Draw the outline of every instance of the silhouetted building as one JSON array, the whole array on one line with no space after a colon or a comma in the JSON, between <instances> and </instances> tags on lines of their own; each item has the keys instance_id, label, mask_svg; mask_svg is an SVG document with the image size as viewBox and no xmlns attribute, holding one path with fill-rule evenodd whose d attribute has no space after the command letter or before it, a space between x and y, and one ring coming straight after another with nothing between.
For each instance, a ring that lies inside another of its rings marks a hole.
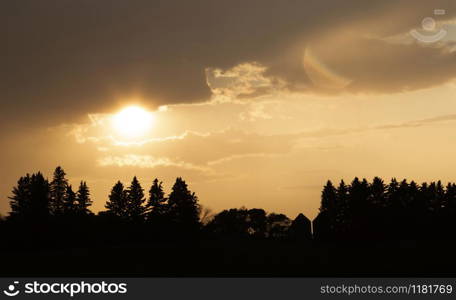
<instances>
[{"instance_id":1,"label":"silhouetted building","mask_svg":"<svg viewBox=\"0 0 456 300\"><path fill-rule=\"evenodd\" d=\"M329 214L326 212L320 212L317 216L312 222L313 232L313 239L318 241L322 241L330 239L332 234L331 235L330 221Z\"/></svg>"},{"instance_id":2,"label":"silhouetted building","mask_svg":"<svg viewBox=\"0 0 456 300\"><path fill-rule=\"evenodd\" d=\"M305 240L310 241L312 238L311 225L311 221L301 213L294 219L289 229L289 234L290 238L294 240L305 241Z\"/></svg>"}]
</instances>

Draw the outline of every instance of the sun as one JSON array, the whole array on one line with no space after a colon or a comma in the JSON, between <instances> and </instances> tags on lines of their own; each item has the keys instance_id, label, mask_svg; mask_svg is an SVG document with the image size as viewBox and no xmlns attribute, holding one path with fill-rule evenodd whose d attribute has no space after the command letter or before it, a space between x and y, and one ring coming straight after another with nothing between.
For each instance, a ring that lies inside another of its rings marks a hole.
<instances>
[{"instance_id":1,"label":"sun","mask_svg":"<svg viewBox=\"0 0 456 300\"><path fill-rule=\"evenodd\" d=\"M119 112L114 115L112 119L112 124L115 131L120 135L125 138L135 138L143 136L151 129L154 124L155 119L153 114L145 109L141 107L137 106L130 106L123 109Z\"/></svg>"}]
</instances>

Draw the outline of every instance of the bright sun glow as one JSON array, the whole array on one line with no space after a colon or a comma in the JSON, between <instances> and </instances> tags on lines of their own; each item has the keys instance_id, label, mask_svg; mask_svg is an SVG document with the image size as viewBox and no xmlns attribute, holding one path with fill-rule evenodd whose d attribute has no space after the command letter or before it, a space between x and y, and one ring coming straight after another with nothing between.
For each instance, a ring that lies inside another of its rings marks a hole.
<instances>
[{"instance_id":1,"label":"bright sun glow","mask_svg":"<svg viewBox=\"0 0 456 300\"><path fill-rule=\"evenodd\" d=\"M151 129L154 122L154 115L146 110L138 106L131 106L126 108L125 108L113 116L113 126L117 133L124 137L129 138L135 138L140 137L144 135Z\"/></svg>"}]
</instances>

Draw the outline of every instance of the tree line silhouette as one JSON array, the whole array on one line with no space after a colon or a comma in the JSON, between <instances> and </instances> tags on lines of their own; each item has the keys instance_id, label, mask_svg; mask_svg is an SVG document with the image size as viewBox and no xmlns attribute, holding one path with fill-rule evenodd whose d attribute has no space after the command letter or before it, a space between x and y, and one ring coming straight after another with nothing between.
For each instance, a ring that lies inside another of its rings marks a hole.
<instances>
[{"instance_id":1,"label":"tree line silhouette","mask_svg":"<svg viewBox=\"0 0 456 300\"><path fill-rule=\"evenodd\" d=\"M85 181L81 181L76 192L66 178L66 172L60 167L56 167L51 181L46 179L42 173L28 174L19 179L10 196L11 212L4 222L10 224L9 229L26 225L33 227L39 223L44 232L52 226L73 228L72 231L94 231L99 227L106 231L126 232L129 228L138 232L134 237L144 238L148 234L161 238L198 236L209 238L242 239L267 239L297 241L321 241L411 239L450 237L456 227L456 185L450 182L445 188L440 181L419 184L405 180L399 182L394 178L387 185L381 178L375 177L372 182L356 178L348 185L342 180L336 188L330 180L322 189L320 213L312 222L301 213L293 221L284 214L267 213L262 209L235 208L226 210L214 215L199 204L198 197L190 191L185 181L178 176L170 192L166 195L161 181L154 179L147 194L135 176L128 187L119 181L113 186L105 205L105 210L95 214L90 211L92 202L88 185Z\"/></svg>"},{"instance_id":2,"label":"tree line silhouette","mask_svg":"<svg viewBox=\"0 0 456 300\"><path fill-rule=\"evenodd\" d=\"M91 214L89 208L92 203L89 190L86 181L81 181L77 192L74 192L72 186L68 184L68 180L65 178L66 174L61 167L57 167L54 172L53 180L50 182L39 172L33 175L28 174L20 178L17 183L17 186L13 188L10 204L11 210L10 215L10 219L19 220L45 220L52 216L75 215L86 215Z\"/></svg>"},{"instance_id":3,"label":"tree line silhouette","mask_svg":"<svg viewBox=\"0 0 456 300\"><path fill-rule=\"evenodd\" d=\"M343 181L336 187L329 180L323 189L319 216L313 221L314 229L314 238L320 240L328 240L361 239L368 240L403 239L451 238L456 229L456 184L448 183L445 188L441 181L418 184L414 181L408 182L404 179L400 182L393 178L387 185L380 177L375 177L371 183L364 179L355 178L349 186Z\"/></svg>"},{"instance_id":4,"label":"tree line silhouette","mask_svg":"<svg viewBox=\"0 0 456 300\"><path fill-rule=\"evenodd\" d=\"M267 213L262 209L250 209L242 208L225 210L214 216L209 209L204 208L199 204L197 196L188 189L188 184L179 176L172 187L170 194L166 196L161 180L154 179L147 196L136 176L128 187L121 182L119 180L112 188L105 204L105 210L100 212L96 215L89 210L92 203L89 187L85 181L81 181L78 190L74 191L66 178L66 172L59 166L55 169L52 180L45 179L42 173L28 174L19 179L10 196L11 211L6 220L10 223L18 226L26 224L34 226L34 224L75 227L80 224L80 229L86 226L97 226L109 224L110 228L118 233L130 229L140 232L146 231L157 237L179 237L199 235L210 238L261 238L307 240L311 240L311 222L301 213L295 220L291 220L283 214Z\"/></svg>"}]
</instances>

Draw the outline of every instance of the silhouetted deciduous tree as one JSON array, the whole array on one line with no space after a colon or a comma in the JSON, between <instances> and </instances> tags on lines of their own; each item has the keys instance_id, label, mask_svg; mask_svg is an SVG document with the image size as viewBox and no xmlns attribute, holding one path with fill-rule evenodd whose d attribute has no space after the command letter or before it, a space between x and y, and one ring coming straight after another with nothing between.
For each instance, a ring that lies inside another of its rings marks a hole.
<instances>
[{"instance_id":1,"label":"silhouetted deciduous tree","mask_svg":"<svg viewBox=\"0 0 456 300\"><path fill-rule=\"evenodd\" d=\"M286 215L282 214L270 213L267 217L267 228L268 234L266 235L270 238L275 239L284 239L288 237L288 233L290 225L291 225L291 221Z\"/></svg>"},{"instance_id":2,"label":"silhouetted deciduous tree","mask_svg":"<svg viewBox=\"0 0 456 300\"><path fill-rule=\"evenodd\" d=\"M290 219L286 215L272 213L266 216L266 212L262 209L251 209L242 208L238 209L233 209L225 210L215 215L212 219L206 226L206 230L210 232L214 236L218 238L243 239L251 238L260 239L268 238L271 239L287 239L289 236L289 230L291 223ZM308 229L310 232L310 220L308 224Z\"/></svg>"},{"instance_id":3,"label":"silhouetted deciduous tree","mask_svg":"<svg viewBox=\"0 0 456 300\"><path fill-rule=\"evenodd\" d=\"M199 217L201 224L205 226L206 225L210 222L211 222L214 217L214 215L211 209L207 207L202 207L204 206L200 205L200 215Z\"/></svg>"},{"instance_id":4,"label":"silhouetted deciduous tree","mask_svg":"<svg viewBox=\"0 0 456 300\"><path fill-rule=\"evenodd\" d=\"M240 209L233 209L225 210L215 215L211 222L206 226L209 232L218 238L245 238L249 236L249 232L248 213L247 209L242 208Z\"/></svg>"},{"instance_id":5,"label":"silhouetted deciduous tree","mask_svg":"<svg viewBox=\"0 0 456 300\"><path fill-rule=\"evenodd\" d=\"M265 238L267 235L267 219L266 212L262 209L251 209L247 211L248 217L248 226L249 234L252 236L256 238Z\"/></svg>"}]
</instances>

